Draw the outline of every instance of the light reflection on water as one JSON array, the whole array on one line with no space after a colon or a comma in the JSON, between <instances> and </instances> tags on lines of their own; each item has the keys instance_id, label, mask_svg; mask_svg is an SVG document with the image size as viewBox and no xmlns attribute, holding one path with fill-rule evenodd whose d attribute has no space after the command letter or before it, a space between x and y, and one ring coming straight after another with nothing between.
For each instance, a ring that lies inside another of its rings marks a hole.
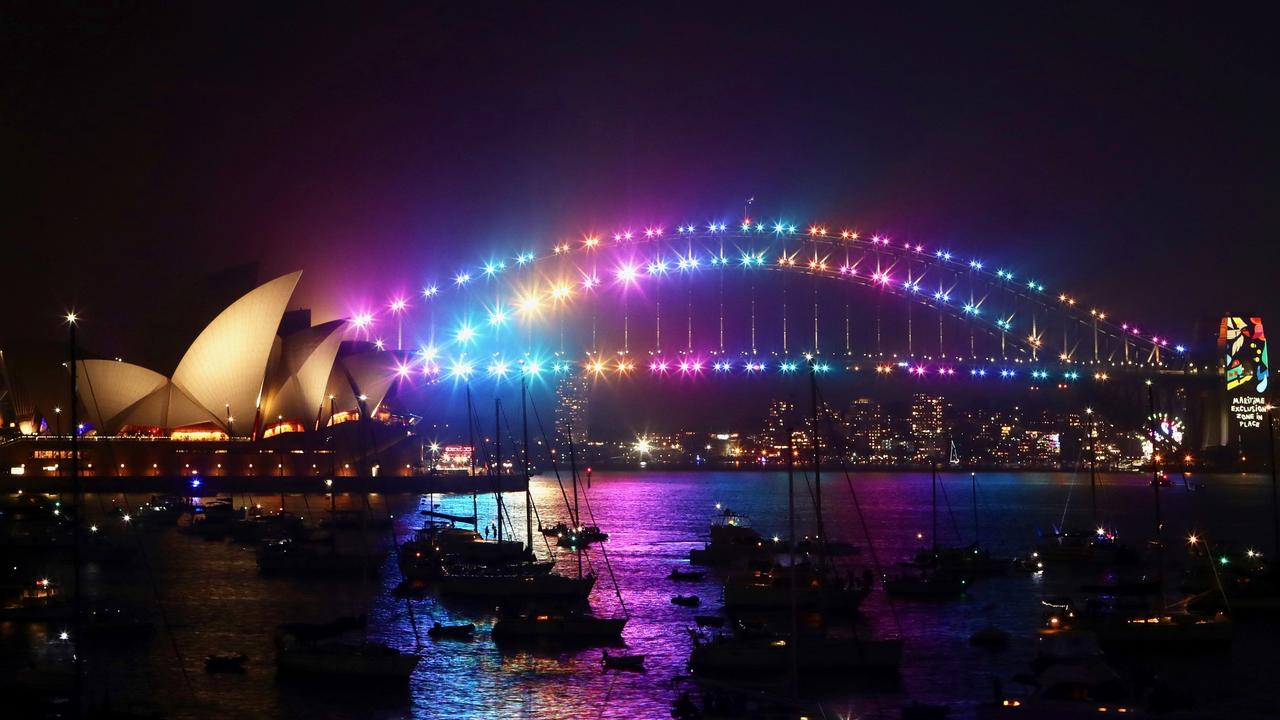
<instances>
[{"instance_id":1,"label":"light reflection on water","mask_svg":"<svg viewBox=\"0 0 1280 720\"><path fill-rule=\"evenodd\" d=\"M370 613L369 636L408 651L416 650L408 603L391 592L400 579L392 556L377 579L332 581L261 577L249 548L181 535L170 529L142 534L153 572L105 573L90 581L94 592L153 607L155 594L163 599L187 676L182 678L168 634L161 630L133 645L122 643L89 649L96 672L97 693L108 687L114 698L147 698L175 717L451 718L468 717L668 717L690 649L687 633L693 615L714 612L722 595L715 574L698 583L668 581L665 576L704 540L717 502L749 516L765 537L786 534L786 477L780 473L596 473L590 496L595 521L612 536L606 547L631 619L623 636L629 651L646 654L646 673L603 672L598 648L498 651L488 636L494 617L489 607L446 604L429 595L411 601L424 658L408 688L365 690L358 681L301 687L276 684L271 634L279 621L323 621L337 614ZM863 630L879 636L900 631L908 639L900 685L827 689L819 693L828 711L894 718L909 700L951 704L961 718L973 703L990 699L993 678L1019 673L1029 658L1042 583L1054 592L1071 589L1080 580L1018 575L978 582L964 599L952 602L898 602L891 608L878 590L864 605ZM1065 474L979 475L978 533L994 554L1025 553L1039 529L1060 518L1069 499L1070 516L1088 524L1088 477ZM1261 478L1211 477L1205 494L1166 488L1163 498L1167 537L1176 556L1188 528L1222 539L1270 543L1269 487ZM887 564L908 559L929 537L931 522L928 473L852 475L879 559ZM1136 546L1152 533L1151 490L1142 476L1106 477L1100 497L1108 521ZM1226 683L1226 692L1276 671L1274 658L1239 660L1249 647L1276 640L1275 628L1265 627L1236 645L1236 662L1215 662L1212 667L1170 665L1162 669L1193 684ZM945 544L969 543L975 535L969 475L948 473L938 518L939 540ZM866 545L843 474L823 475L825 521L831 536ZM540 477L532 486L543 524L568 519L555 478ZM599 550L591 550L586 563L601 577L591 598L600 614L622 613ZM1014 633L1011 650L996 656L968 645L970 632L991 623ZM245 675L206 675L201 667L204 654L240 650L251 658ZM419 522L416 496L374 497L378 513L389 503L401 539ZM433 620L475 622L480 630L472 641L432 641L424 635ZM814 529L808 486L797 479L798 526L801 534ZM319 514L328 501L319 495L288 497L289 511ZM522 493L506 496L515 537L525 538ZM442 511L470 515L471 496L437 497ZM670 604L674 593L697 593L704 605L696 610ZM493 497L480 497L481 526L494 521ZM576 573L573 553L557 551L558 571ZM544 539L535 532L535 547L545 555ZM359 547L352 532L341 541ZM870 562L866 550L855 560Z\"/></svg>"}]
</instances>

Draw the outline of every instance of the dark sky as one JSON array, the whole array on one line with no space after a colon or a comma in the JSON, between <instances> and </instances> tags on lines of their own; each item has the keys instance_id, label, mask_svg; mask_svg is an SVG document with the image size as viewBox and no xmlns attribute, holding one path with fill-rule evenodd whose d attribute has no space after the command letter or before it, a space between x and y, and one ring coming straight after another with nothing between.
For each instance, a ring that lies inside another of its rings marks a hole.
<instances>
[{"instance_id":1,"label":"dark sky","mask_svg":"<svg viewBox=\"0 0 1280 720\"><path fill-rule=\"evenodd\" d=\"M151 6L125 2L104 9L50 12L43 3L7 5L0 18L4 70L0 122L3 161L5 302L0 339L56 335L56 315L73 302L91 318L84 333L104 353L134 354L139 344L169 341L146 335L147 319L174 311L199 277L237 263L259 261L263 277L304 268L300 297L324 318L343 311L349 293L418 285L496 249L631 223L733 215L753 195L761 212L859 227L1006 258L1082 295L1187 336L1197 319L1227 310L1265 312L1279 324L1273 225L1280 169L1275 18L1165 6L956 3L855 11L849 3L636 3L619 10L616 3L467 3L391 6L260 3Z\"/></svg>"}]
</instances>

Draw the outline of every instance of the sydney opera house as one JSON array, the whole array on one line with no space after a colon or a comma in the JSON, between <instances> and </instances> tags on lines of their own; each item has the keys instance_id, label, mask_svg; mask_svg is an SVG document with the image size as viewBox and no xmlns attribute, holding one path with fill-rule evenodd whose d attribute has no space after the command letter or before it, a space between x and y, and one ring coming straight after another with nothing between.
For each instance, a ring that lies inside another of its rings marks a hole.
<instances>
[{"instance_id":1,"label":"sydney opera house","mask_svg":"<svg viewBox=\"0 0 1280 720\"><path fill-rule=\"evenodd\" d=\"M170 374L115 359L78 359L77 429L70 427L70 376L67 348L9 348L0 353L0 475L50 477L68 474L72 431L79 432L80 471L86 476L143 477L211 476L260 477L411 475L420 472L420 442L413 430L414 418L391 413L385 404L397 378L395 356L364 341L343 340L348 324L343 319L312 326L308 310L287 310L302 272L295 272L264 283L231 303L197 334Z\"/></svg>"}]
</instances>

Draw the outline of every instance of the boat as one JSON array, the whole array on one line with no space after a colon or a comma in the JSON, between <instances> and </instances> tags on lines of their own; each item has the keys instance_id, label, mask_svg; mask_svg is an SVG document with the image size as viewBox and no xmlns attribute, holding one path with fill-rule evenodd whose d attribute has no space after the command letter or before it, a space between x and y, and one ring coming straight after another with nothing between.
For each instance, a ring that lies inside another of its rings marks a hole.
<instances>
[{"instance_id":1,"label":"boat","mask_svg":"<svg viewBox=\"0 0 1280 720\"><path fill-rule=\"evenodd\" d=\"M882 581L885 590L890 596L925 598L953 598L961 595L967 590L967 579L940 573L919 572L921 573L905 573L892 577L886 577Z\"/></svg>"},{"instance_id":2,"label":"boat","mask_svg":"<svg viewBox=\"0 0 1280 720\"><path fill-rule=\"evenodd\" d=\"M353 555L338 552L330 543L304 543L288 539L266 543L257 549L256 558L260 570L265 573L328 574L336 575L349 574L376 574L385 557L385 551L366 555Z\"/></svg>"},{"instance_id":3,"label":"boat","mask_svg":"<svg viewBox=\"0 0 1280 720\"><path fill-rule=\"evenodd\" d=\"M539 639L546 640L581 641L592 640L619 640L628 618L601 618L586 612L570 610L565 611L527 612L504 614L495 624L492 632L495 642Z\"/></svg>"},{"instance_id":4,"label":"boat","mask_svg":"<svg viewBox=\"0 0 1280 720\"><path fill-rule=\"evenodd\" d=\"M568 548L582 547L597 542L607 541L609 537L608 533L603 532L598 526L590 525L569 529L563 534L558 534L557 546Z\"/></svg>"},{"instance_id":5,"label":"boat","mask_svg":"<svg viewBox=\"0 0 1280 720\"><path fill-rule=\"evenodd\" d=\"M969 638L969 643L972 645L985 648L991 650L998 650L1006 648L1009 644L1009 633L993 625L988 625L972 633Z\"/></svg>"},{"instance_id":6,"label":"boat","mask_svg":"<svg viewBox=\"0 0 1280 720\"><path fill-rule=\"evenodd\" d=\"M339 617L325 623L286 623L276 626L281 633L290 635L307 642L339 637L348 632L364 629L367 625L367 616L363 615Z\"/></svg>"},{"instance_id":7,"label":"boat","mask_svg":"<svg viewBox=\"0 0 1280 720\"><path fill-rule=\"evenodd\" d=\"M1068 597L1041 602L1047 607L1040 634L1051 635L1083 630L1093 633L1103 645L1128 648L1145 647L1200 647L1230 644L1233 638L1234 624L1224 612L1201 615L1188 612L1183 608L1154 609L1151 602L1126 602L1125 598L1104 595L1087 598L1083 608L1078 609Z\"/></svg>"},{"instance_id":8,"label":"boat","mask_svg":"<svg viewBox=\"0 0 1280 720\"><path fill-rule=\"evenodd\" d=\"M604 668L611 669L637 671L644 671L645 654L637 654L611 655L606 649L602 654L602 664Z\"/></svg>"},{"instance_id":9,"label":"boat","mask_svg":"<svg viewBox=\"0 0 1280 720\"><path fill-rule=\"evenodd\" d=\"M544 598L577 599L582 600L586 599L595 583L595 576L590 574L577 578L551 573L536 575L500 573L456 573L446 568L436 584L443 595L515 599Z\"/></svg>"},{"instance_id":10,"label":"boat","mask_svg":"<svg viewBox=\"0 0 1280 720\"><path fill-rule=\"evenodd\" d=\"M689 571L678 568L673 568L667 578L674 581L700 581L705 578L706 573L702 571Z\"/></svg>"},{"instance_id":11,"label":"boat","mask_svg":"<svg viewBox=\"0 0 1280 720\"><path fill-rule=\"evenodd\" d=\"M710 541L704 544L703 548L690 549L689 558L691 563L701 565L744 565L754 562L767 562L770 558L771 553L785 547L775 542L767 545L765 541L749 524L748 518L725 507L710 526Z\"/></svg>"},{"instance_id":12,"label":"boat","mask_svg":"<svg viewBox=\"0 0 1280 720\"><path fill-rule=\"evenodd\" d=\"M469 639L474 635L475 629L475 625L471 623L459 624L442 624L438 622L434 622L432 627L428 631L428 636L434 639L444 639L448 638L457 639Z\"/></svg>"},{"instance_id":13,"label":"boat","mask_svg":"<svg viewBox=\"0 0 1280 720\"><path fill-rule=\"evenodd\" d=\"M695 624L699 627L708 627L719 628L723 626L725 622L725 618L718 615L694 615Z\"/></svg>"},{"instance_id":14,"label":"boat","mask_svg":"<svg viewBox=\"0 0 1280 720\"><path fill-rule=\"evenodd\" d=\"M283 634L277 637L277 667L280 672L287 675L355 677L404 681L408 679L420 661L422 656L402 652L385 644L371 642L353 643L334 641L304 642L291 635Z\"/></svg>"},{"instance_id":15,"label":"boat","mask_svg":"<svg viewBox=\"0 0 1280 720\"><path fill-rule=\"evenodd\" d=\"M914 564L921 568L961 575L972 578L1006 575L1014 566L1013 559L994 557L984 548L974 543L967 546L957 547L941 547L934 549L922 549L916 555Z\"/></svg>"},{"instance_id":16,"label":"boat","mask_svg":"<svg viewBox=\"0 0 1280 720\"><path fill-rule=\"evenodd\" d=\"M256 543L268 539L302 539L306 532L303 517L284 511L265 513L254 510L245 509L244 516L231 521L227 529L227 534L235 541L245 543Z\"/></svg>"},{"instance_id":17,"label":"boat","mask_svg":"<svg viewBox=\"0 0 1280 720\"><path fill-rule=\"evenodd\" d=\"M207 655L204 660L205 671L213 673L220 672L235 672L240 673L244 672L244 664L248 659L246 654L235 652L224 652Z\"/></svg>"},{"instance_id":18,"label":"boat","mask_svg":"<svg viewBox=\"0 0 1280 720\"><path fill-rule=\"evenodd\" d=\"M903 644L901 638L884 639L835 638L824 636L799 636L793 653L788 636L759 634L729 636L718 635L708 638L696 631L690 631L694 644L689 663L691 669L697 674L720 674L747 673L774 674L787 672L792 666L793 655L799 671L808 674L836 674L853 672L876 673L896 673L901 663Z\"/></svg>"},{"instance_id":19,"label":"boat","mask_svg":"<svg viewBox=\"0 0 1280 720\"><path fill-rule=\"evenodd\" d=\"M1025 717L1040 720L1065 720L1117 716L1128 718L1147 718L1153 716L1144 712L1114 669L1101 660L1084 663L1058 664L1049 667L1035 677L1031 693L1023 696L1001 697L977 707L976 717L982 720L993 718Z\"/></svg>"},{"instance_id":20,"label":"boat","mask_svg":"<svg viewBox=\"0 0 1280 720\"><path fill-rule=\"evenodd\" d=\"M532 555L525 545L517 541L486 540L477 532L440 523L430 523L415 531L414 538L401 545L398 557L401 570L411 579L435 580L441 576L446 566L485 566L489 567L512 566L533 561Z\"/></svg>"},{"instance_id":21,"label":"boat","mask_svg":"<svg viewBox=\"0 0 1280 720\"><path fill-rule=\"evenodd\" d=\"M1099 528L1091 532L1068 531L1055 528L1050 538L1038 544L1033 553L1033 558L1040 563L1057 563L1080 566L1122 565L1135 564L1141 559L1133 549L1120 543L1115 532L1104 528Z\"/></svg>"},{"instance_id":22,"label":"boat","mask_svg":"<svg viewBox=\"0 0 1280 720\"><path fill-rule=\"evenodd\" d=\"M231 525L235 518L236 512L230 499L219 498L205 504L194 505L185 525L180 523L180 531L186 534L194 535L209 540L222 540L229 534Z\"/></svg>"},{"instance_id":23,"label":"boat","mask_svg":"<svg viewBox=\"0 0 1280 720\"><path fill-rule=\"evenodd\" d=\"M391 527L392 519L387 516L376 516L366 510L358 509L344 509L340 510L332 509L328 511L328 516L320 521L320 527L328 529L385 529Z\"/></svg>"},{"instance_id":24,"label":"boat","mask_svg":"<svg viewBox=\"0 0 1280 720\"><path fill-rule=\"evenodd\" d=\"M677 595L671 598L671 603L674 604L686 607L696 607L700 605L700 599L694 595Z\"/></svg>"},{"instance_id":25,"label":"boat","mask_svg":"<svg viewBox=\"0 0 1280 720\"><path fill-rule=\"evenodd\" d=\"M727 609L774 608L829 609L835 611L851 612L857 610L870 591L870 583L843 576L830 568L823 572L806 563L801 563L793 568L781 565L765 570L756 570L732 574L726 580L724 587L724 604ZM795 574L793 594L792 573Z\"/></svg>"},{"instance_id":26,"label":"boat","mask_svg":"<svg viewBox=\"0 0 1280 720\"><path fill-rule=\"evenodd\" d=\"M824 541L817 538L806 536L796 542L796 552L801 554L816 555L822 555L828 557L841 557L857 555L861 552L861 548L850 542L828 539Z\"/></svg>"}]
</instances>

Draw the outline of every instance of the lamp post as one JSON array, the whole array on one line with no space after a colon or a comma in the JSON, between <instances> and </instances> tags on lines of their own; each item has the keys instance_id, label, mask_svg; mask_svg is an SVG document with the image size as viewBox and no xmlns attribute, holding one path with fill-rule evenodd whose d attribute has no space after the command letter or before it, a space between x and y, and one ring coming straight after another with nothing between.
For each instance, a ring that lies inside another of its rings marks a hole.
<instances>
[{"instance_id":1,"label":"lamp post","mask_svg":"<svg viewBox=\"0 0 1280 720\"><path fill-rule=\"evenodd\" d=\"M77 314L73 311L65 315L69 336L70 384L70 425L72 429L70 466L72 475L74 516L73 568L74 582L72 635L74 674L73 684L75 717L79 718L81 714L81 701L83 657L80 641L81 619L81 578L80 555L82 515L80 482L78 470L78 420L77 416L78 374L76 344Z\"/></svg>"},{"instance_id":2,"label":"lamp post","mask_svg":"<svg viewBox=\"0 0 1280 720\"><path fill-rule=\"evenodd\" d=\"M1280 492L1277 485L1277 471L1273 416L1272 412L1273 406L1268 403L1265 407L1267 423L1267 439L1270 458L1270 468L1272 492L1273 518L1273 527L1275 535L1275 557L1280 558Z\"/></svg>"}]
</instances>

